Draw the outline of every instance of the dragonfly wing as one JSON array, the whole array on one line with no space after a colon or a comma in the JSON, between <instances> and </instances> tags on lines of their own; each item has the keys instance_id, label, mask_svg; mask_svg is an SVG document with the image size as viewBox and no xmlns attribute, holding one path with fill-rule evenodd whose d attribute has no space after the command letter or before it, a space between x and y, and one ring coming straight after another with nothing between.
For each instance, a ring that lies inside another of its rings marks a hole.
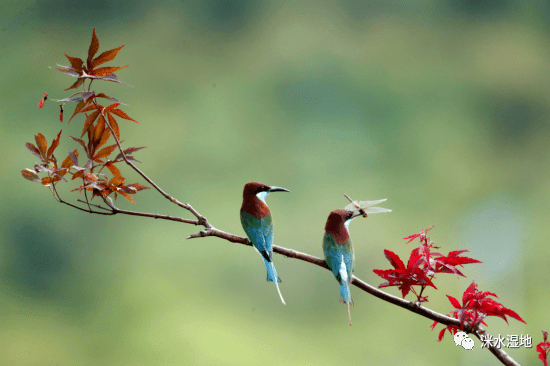
<instances>
[{"instance_id":1,"label":"dragonfly wing","mask_svg":"<svg viewBox=\"0 0 550 366\"><path fill-rule=\"evenodd\" d=\"M386 212L390 212L393 210L379 207L369 207L363 210L366 213L377 213Z\"/></svg>"},{"instance_id":2,"label":"dragonfly wing","mask_svg":"<svg viewBox=\"0 0 550 366\"><path fill-rule=\"evenodd\" d=\"M382 200L368 201L363 201L351 203L347 205L344 209L350 211L355 211L359 209L364 209L362 210L366 213L391 212L391 210L382 208L375 207L371 207L388 200L386 199L380 199Z\"/></svg>"},{"instance_id":3,"label":"dragonfly wing","mask_svg":"<svg viewBox=\"0 0 550 366\"><path fill-rule=\"evenodd\" d=\"M357 207L354 203L351 203L346 206L345 207L344 209L348 211L354 211L358 208Z\"/></svg>"},{"instance_id":4,"label":"dragonfly wing","mask_svg":"<svg viewBox=\"0 0 550 366\"><path fill-rule=\"evenodd\" d=\"M362 208L367 208L373 206L374 206L387 200L388 199L380 199L382 200L368 201L360 201L359 203L359 207Z\"/></svg>"}]
</instances>

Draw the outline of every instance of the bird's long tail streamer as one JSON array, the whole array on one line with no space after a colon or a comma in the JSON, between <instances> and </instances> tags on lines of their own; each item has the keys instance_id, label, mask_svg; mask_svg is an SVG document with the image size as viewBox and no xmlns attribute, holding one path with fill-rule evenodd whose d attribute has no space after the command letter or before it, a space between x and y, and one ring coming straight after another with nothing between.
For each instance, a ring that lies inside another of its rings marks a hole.
<instances>
[{"instance_id":1,"label":"bird's long tail streamer","mask_svg":"<svg viewBox=\"0 0 550 366\"><path fill-rule=\"evenodd\" d=\"M350 305L352 306L354 305L350 292L349 285L347 282L343 282L345 283L340 284L340 291L341 295L340 300L341 303L347 303L349 322L350 320L350 327L351 325Z\"/></svg>"},{"instance_id":2,"label":"bird's long tail streamer","mask_svg":"<svg viewBox=\"0 0 550 366\"><path fill-rule=\"evenodd\" d=\"M351 321L350 308L350 304L349 302L347 303L348 315L350 323L350 327L352 325Z\"/></svg>"},{"instance_id":3,"label":"bird's long tail streamer","mask_svg":"<svg viewBox=\"0 0 550 366\"><path fill-rule=\"evenodd\" d=\"M283 298L279 288L278 283L277 281L274 281L275 284L279 295L281 300L284 305L286 305L286 304Z\"/></svg>"}]
</instances>

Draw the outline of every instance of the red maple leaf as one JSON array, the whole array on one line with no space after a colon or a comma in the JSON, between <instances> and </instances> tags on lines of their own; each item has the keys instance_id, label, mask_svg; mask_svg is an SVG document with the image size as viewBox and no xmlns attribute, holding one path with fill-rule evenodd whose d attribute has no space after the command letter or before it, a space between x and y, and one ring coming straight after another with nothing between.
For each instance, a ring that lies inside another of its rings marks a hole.
<instances>
[{"instance_id":1,"label":"red maple leaf","mask_svg":"<svg viewBox=\"0 0 550 366\"><path fill-rule=\"evenodd\" d=\"M416 295L416 292L412 286L416 285L424 287L429 286L436 288L429 277L426 276L426 272L419 266L423 263L422 256L414 251L411 254L406 268L398 255L388 250L384 250L385 255L395 269L391 270L373 270L373 272L388 281L378 286L378 288L393 286L398 286L399 290L401 290L403 298L412 290ZM417 295L418 301L422 301L419 295Z\"/></svg>"},{"instance_id":2,"label":"red maple leaf","mask_svg":"<svg viewBox=\"0 0 550 366\"><path fill-rule=\"evenodd\" d=\"M436 225L432 225L419 233L410 235L410 236L404 238L402 238L406 240L409 239L409 240L407 243L407 244L411 242L415 239L419 237L421 242L427 243L429 241L429 237L426 236L426 234ZM432 244L434 243L429 242Z\"/></svg>"},{"instance_id":3,"label":"red maple leaf","mask_svg":"<svg viewBox=\"0 0 550 366\"><path fill-rule=\"evenodd\" d=\"M508 322L506 317L507 315L524 323L526 322L514 311L505 307L501 304L487 297L492 296L498 298L496 294L487 291L483 292L477 290L478 286L474 280L472 283L463 294L463 307L475 310L488 316L497 316Z\"/></svg>"},{"instance_id":4,"label":"red maple leaf","mask_svg":"<svg viewBox=\"0 0 550 366\"><path fill-rule=\"evenodd\" d=\"M550 342L548 342L548 332L547 332L543 330L542 329L544 342L542 342L538 344L536 349L539 354L539 359L541 359L544 365L544 366L548 366L547 358L549 353L550 353Z\"/></svg>"},{"instance_id":5,"label":"red maple leaf","mask_svg":"<svg viewBox=\"0 0 550 366\"><path fill-rule=\"evenodd\" d=\"M471 258L465 257L461 257L460 254L466 252L470 252L467 250L461 250L459 251L452 251L446 256L439 255L438 253L432 253L432 257L437 255L437 258L434 258L435 263L434 268L434 273L454 273L458 277L459 275L465 277L455 266L461 266L461 267L465 264L478 263L482 263L481 261Z\"/></svg>"}]
</instances>

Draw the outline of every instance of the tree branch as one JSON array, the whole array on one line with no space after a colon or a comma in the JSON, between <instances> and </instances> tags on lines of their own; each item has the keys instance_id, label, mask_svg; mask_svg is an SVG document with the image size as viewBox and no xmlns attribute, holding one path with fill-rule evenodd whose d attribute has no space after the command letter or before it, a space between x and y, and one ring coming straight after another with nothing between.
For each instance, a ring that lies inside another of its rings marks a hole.
<instances>
[{"instance_id":1,"label":"tree branch","mask_svg":"<svg viewBox=\"0 0 550 366\"><path fill-rule=\"evenodd\" d=\"M358 288L380 299L442 324L461 326L460 321L422 306L417 303L405 300L380 290L368 284L355 276L352 276L352 284ZM273 245L273 251L284 256L297 259L317 265L330 271L326 261L311 255L275 245ZM233 242L250 246L252 245L247 238L242 237L210 227L203 230L195 234L190 235L187 239L214 236ZM510 366L519 366L519 364L504 351L490 344L486 347L505 365ZM475 334L476 337L481 340L481 335L485 335L486 331L478 325L474 330L466 326L466 332Z\"/></svg>"},{"instance_id":2,"label":"tree branch","mask_svg":"<svg viewBox=\"0 0 550 366\"><path fill-rule=\"evenodd\" d=\"M107 200L107 198L104 198L104 202L109 206L114 214L120 213L123 214L135 216L148 217L156 219L162 219L166 220L180 222L195 225L199 225L199 220L193 220L170 216L168 215L162 215L158 214L146 213L120 209L114 206L112 202Z\"/></svg>"},{"instance_id":3,"label":"tree branch","mask_svg":"<svg viewBox=\"0 0 550 366\"><path fill-rule=\"evenodd\" d=\"M495 347L490 343L488 347L490 352L494 354L504 365L511 366L520 366L520 364L518 363L503 350ZM481 336L488 333L480 326L478 326L473 333L479 340L483 342Z\"/></svg>"}]
</instances>

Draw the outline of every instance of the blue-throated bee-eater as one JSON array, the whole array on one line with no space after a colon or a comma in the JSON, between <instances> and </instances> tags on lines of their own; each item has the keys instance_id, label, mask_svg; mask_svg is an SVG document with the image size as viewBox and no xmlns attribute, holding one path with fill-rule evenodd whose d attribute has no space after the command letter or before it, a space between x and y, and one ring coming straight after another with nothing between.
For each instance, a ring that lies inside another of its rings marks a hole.
<instances>
[{"instance_id":1,"label":"blue-throated bee-eater","mask_svg":"<svg viewBox=\"0 0 550 366\"><path fill-rule=\"evenodd\" d=\"M348 231L349 225L354 218L358 216L362 216L367 217L367 213L388 212L392 210L372 206L385 201L385 199L376 201L365 201L357 202L353 201L343 209L334 210L330 213L325 226L325 233L323 241L323 250L327 264L336 278L340 285L340 303L347 303L349 321L351 326L350 306L354 305L350 292L349 284L351 284L355 263L354 248Z\"/></svg>"},{"instance_id":2,"label":"blue-throated bee-eater","mask_svg":"<svg viewBox=\"0 0 550 366\"><path fill-rule=\"evenodd\" d=\"M291 192L288 190L280 187L270 186L257 182L250 182L244 186L242 206L240 212L241 221L243 228L254 247L263 258L267 272L267 281L273 281L275 284L282 302L285 303L280 291L278 284L281 280L278 276L273 261L273 237L274 233L271 213L265 202L267 195L271 192Z\"/></svg>"}]
</instances>

